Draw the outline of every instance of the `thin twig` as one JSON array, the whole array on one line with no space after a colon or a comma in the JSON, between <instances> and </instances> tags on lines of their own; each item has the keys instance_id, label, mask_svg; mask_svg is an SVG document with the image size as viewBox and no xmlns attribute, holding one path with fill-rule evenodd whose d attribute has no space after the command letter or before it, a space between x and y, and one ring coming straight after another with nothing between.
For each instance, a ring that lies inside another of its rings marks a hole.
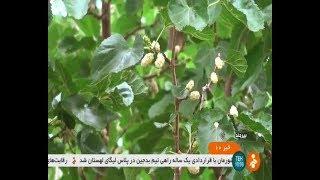
<instances>
[{"instance_id":1,"label":"thin twig","mask_svg":"<svg viewBox=\"0 0 320 180\"><path fill-rule=\"evenodd\" d=\"M168 65L166 66L159 71L161 72L157 72L149 75L144 76L143 79L146 80L154 78L158 76L159 76L164 73L171 68L171 65ZM183 65L185 64L183 63L179 64L177 64L176 67Z\"/></svg>"},{"instance_id":2,"label":"thin twig","mask_svg":"<svg viewBox=\"0 0 320 180\"><path fill-rule=\"evenodd\" d=\"M157 22L156 20L154 23L149 26L142 26L140 25L135 28L131 31L124 35L124 39L126 39L126 40L131 36L135 34L137 32L142 29L146 29L144 28L149 27L151 28L155 26Z\"/></svg>"},{"instance_id":3,"label":"thin twig","mask_svg":"<svg viewBox=\"0 0 320 180\"><path fill-rule=\"evenodd\" d=\"M162 74L168 70L170 66L168 65L166 66L162 69L161 68L160 72L148 75L144 76L143 78L144 80L151 79L158 76Z\"/></svg>"},{"instance_id":4,"label":"thin twig","mask_svg":"<svg viewBox=\"0 0 320 180\"><path fill-rule=\"evenodd\" d=\"M133 35L140 30L146 28L146 26L139 26L135 28L131 31L127 33L124 37L125 40L126 38L126 40L131 36Z\"/></svg>"},{"instance_id":5,"label":"thin twig","mask_svg":"<svg viewBox=\"0 0 320 180\"><path fill-rule=\"evenodd\" d=\"M192 153L192 147L196 139L197 138L193 138L191 143L187 152L187 154Z\"/></svg>"}]
</instances>

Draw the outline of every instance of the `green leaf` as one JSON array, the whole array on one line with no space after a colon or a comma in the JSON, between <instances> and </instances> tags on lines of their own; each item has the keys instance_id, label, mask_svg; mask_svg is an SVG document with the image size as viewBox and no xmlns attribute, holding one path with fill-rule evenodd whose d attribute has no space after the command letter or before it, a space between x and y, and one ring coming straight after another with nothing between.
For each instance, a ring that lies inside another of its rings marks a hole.
<instances>
[{"instance_id":1,"label":"green leaf","mask_svg":"<svg viewBox=\"0 0 320 180\"><path fill-rule=\"evenodd\" d=\"M58 74L62 83L62 84L65 89L66 94L68 94L70 95L76 92L76 88L74 83L73 82L72 78L70 74L64 66L57 60L55 62L55 70Z\"/></svg>"},{"instance_id":2,"label":"green leaf","mask_svg":"<svg viewBox=\"0 0 320 180\"><path fill-rule=\"evenodd\" d=\"M55 169L59 167L48 167L48 180L54 180L55 176Z\"/></svg>"},{"instance_id":3,"label":"green leaf","mask_svg":"<svg viewBox=\"0 0 320 180\"><path fill-rule=\"evenodd\" d=\"M268 130L260 123L250 118L251 117L243 113L241 113L238 118L245 126L255 132L261 133L265 139L267 141L271 143L272 143L272 136Z\"/></svg>"},{"instance_id":4,"label":"green leaf","mask_svg":"<svg viewBox=\"0 0 320 180\"><path fill-rule=\"evenodd\" d=\"M246 154L248 154L248 153L253 151L261 153L263 153L264 149L264 144L262 142L251 140L239 140L238 143L239 143L241 147L241 151Z\"/></svg>"},{"instance_id":5,"label":"green leaf","mask_svg":"<svg viewBox=\"0 0 320 180\"><path fill-rule=\"evenodd\" d=\"M189 122L188 122L184 124L184 126L189 135L190 136L191 136L192 130L192 124Z\"/></svg>"},{"instance_id":6,"label":"green leaf","mask_svg":"<svg viewBox=\"0 0 320 180\"><path fill-rule=\"evenodd\" d=\"M197 30L202 31L207 25L207 23L209 18L207 12L207 2L204 0L199 0L195 1L189 0L170 0L168 4L168 13L171 20L179 31L181 31L184 27L188 25L193 27Z\"/></svg>"},{"instance_id":7,"label":"green leaf","mask_svg":"<svg viewBox=\"0 0 320 180\"><path fill-rule=\"evenodd\" d=\"M143 15L142 23L148 26L152 25L155 21L156 18L158 14L158 10L156 6L154 6L152 1L144 1L143 4L143 13L142 17Z\"/></svg>"},{"instance_id":8,"label":"green leaf","mask_svg":"<svg viewBox=\"0 0 320 180\"><path fill-rule=\"evenodd\" d=\"M265 19L265 21L268 22L266 23L270 25L272 21L272 4L270 4L270 5L264 8L263 11Z\"/></svg>"},{"instance_id":9,"label":"green leaf","mask_svg":"<svg viewBox=\"0 0 320 180\"><path fill-rule=\"evenodd\" d=\"M198 104L198 101L195 101L190 99L186 99L186 100L181 101L179 108L179 112L184 116L188 118L190 118L193 114L194 111Z\"/></svg>"},{"instance_id":10,"label":"green leaf","mask_svg":"<svg viewBox=\"0 0 320 180\"><path fill-rule=\"evenodd\" d=\"M211 171L213 170L209 168L205 168L203 172L199 177L201 178L199 179L205 179L210 180L208 179L212 180L216 180L215 176L214 175L214 171Z\"/></svg>"},{"instance_id":11,"label":"green leaf","mask_svg":"<svg viewBox=\"0 0 320 180\"><path fill-rule=\"evenodd\" d=\"M156 169L158 170L154 172L154 176L157 177L163 177L163 179L167 180L174 179L174 176L171 169L167 168L158 168L160 169Z\"/></svg>"},{"instance_id":12,"label":"green leaf","mask_svg":"<svg viewBox=\"0 0 320 180\"><path fill-rule=\"evenodd\" d=\"M64 150L65 146L63 143L54 141L50 141L49 143L48 141L48 153L51 154L64 154Z\"/></svg>"},{"instance_id":13,"label":"green leaf","mask_svg":"<svg viewBox=\"0 0 320 180\"><path fill-rule=\"evenodd\" d=\"M123 76L123 78L131 87L134 94L134 95L138 95L145 94L148 92L148 88L145 84L142 78L139 76L133 71L125 71L122 76Z\"/></svg>"},{"instance_id":14,"label":"green leaf","mask_svg":"<svg viewBox=\"0 0 320 180\"><path fill-rule=\"evenodd\" d=\"M232 168L230 173L226 176L226 179L231 180L244 180L245 178L243 174L243 172L236 171L234 168Z\"/></svg>"},{"instance_id":15,"label":"green leaf","mask_svg":"<svg viewBox=\"0 0 320 180\"><path fill-rule=\"evenodd\" d=\"M209 25L214 23L219 16L221 12L221 7L220 0L207 0L208 5L207 8L207 12L209 17L208 22Z\"/></svg>"},{"instance_id":16,"label":"green leaf","mask_svg":"<svg viewBox=\"0 0 320 180\"><path fill-rule=\"evenodd\" d=\"M74 117L67 112L65 110L61 109L59 114L59 118L64 122L69 129L74 129L75 127L76 122L75 121Z\"/></svg>"},{"instance_id":17,"label":"green leaf","mask_svg":"<svg viewBox=\"0 0 320 180\"><path fill-rule=\"evenodd\" d=\"M100 135L92 129L86 128L85 128L79 132L77 136L77 141L79 146L82 153L83 154L103 154L107 153L106 150L106 148L102 140Z\"/></svg>"},{"instance_id":18,"label":"green leaf","mask_svg":"<svg viewBox=\"0 0 320 180\"><path fill-rule=\"evenodd\" d=\"M173 86L172 88L172 92L173 96L179 99L183 99L187 97L189 93L189 92L185 87L185 86L180 85L178 86Z\"/></svg>"},{"instance_id":19,"label":"green leaf","mask_svg":"<svg viewBox=\"0 0 320 180\"><path fill-rule=\"evenodd\" d=\"M227 60L226 63L228 63L231 67L233 71L234 72L235 72L237 76L242 77L243 77L246 71L248 66L246 60L243 55L240 51L230 50L228 54Z\"/></svg>"},{"instance_id":20,"label":"green leaf","mask_svg":"<svg viewBox=\"0 0 320 180\"><path fill-rule=\"evenodd\" d=\"M199 121L198 132L199 151L204 154L208 153L208 145L210 142L217 141L227 141L229 138L234 137L234 129L232 123L230 122L222 111L217 109L205 109L201 111L194 117L194 121ZM219 123L219 126L216 128L214 125L215 121Z\"/></svg>"},{"instance_id":21,"label":"green leaf","mask_svg":"<svg viewBox=\"0 0 320 180\"><path fill-rule=\"evenodd\" d=\"M140 175L139 173L136 180L152 180L152 179L151 175L147 174L145 170L143 169L140 173Z\"/></svg>"},{"instance_id":22,"label":"green leaf","mask_svg":"<svg viewBox=\"0 0 320 180\"><path fill-rule=\"evenodd\" d=\"M103 106L96 98L92 99L90 103L87 103L84 98L78 95L74 95L69 97L62 102L62 107L79 119L81 122L97 129L102 129L106 127L107 123L115 119L117 119L118 116L114 113L108 109Z\"/></svg>"},{"instance_id":23,"label":"green leaf","mask_svg":"<svg viewBox=\"0 0 320 180\"><path fill-rule=\"evenodd\" d=\"M246 40L249 30L244 25L240 24L237 25L237 26L233 28L232 34L229 45L229 51L232 50L241 51L244 55L246 52L242 50L244 49L240 49L244 47L245 47L245 43L247 39Z\"/></svg>"},{"instance_id":24,"label":"green leaf","mask_svg":"<svg viewBox=\"0 0 320 180\"><path fill-rule=\"evenodd\" d=\"M247 25L250 30L255 32L258 31L262 29L264 29L264 22L265 18L264 13L260 10L258 6L254 1L255 0L233 0L232 5L238 10L244 14L245 14L247 22Z\"/></svg>"},{"instance_id":25,"label":"green leaf","mask_svg":"<svg viewBox=\"0 0 320 180\"><path fill-rule=\"evenodd\" d=\"M216 56L216 52L214 48L210 48L209 46L205 45L202 47L200 47L195 58L196 69L198 78L195 78L195 82L199 81L205 78L204 77L209 77L209 76L213 70L214 66L214 60Z\"/></svg>"},{"instance_id":26,"label":"green leaf","mask_svg":"<svg viewBox=\"0 0 320 180\"><path fill-rule=\"evenodd\" d=\"M125 9L126 7L126 13L129 15L133 15L137 13L141 8L143 4L143 0L126 0Z\"/></svg>"},{"instance_id":27,"label":"green leaf","mask_svg":"<svg viewBox=\"0 0 320 180\"><path fill-rule=\"evenodd\" d=\"M101 36L100 35L101 24L99 20L92 16L86 16L79 20L74 20L74 21L79 28L79 32L83 33L83 36L89 37L93 37L97 39Z\"/></svg>"},{"instance_id":28,"label":"green leaf","mask_svg":"<svg viewBox=\"0 0 320 180\"><path fill-rule=\"evenodd\" d=\"M153 0L154 5L157 6L166 6L167 5L169 0Z\"/></svg>"},{"instance_id":29,"label":"green leaf","mask_svg":"<svg viewBox=\"0 0 320 180\"><path fill-rule=\"evenodd\" d=\"M254 96L253 111L259 110L266 107L268 104L269 102L270 104L270 96L268 96L267 92L262 92L252 95Z\"/></svg>"},{"instance_id":30,"label":"green leaf","mask_svg":"<svg viewBox=\"0 0 320 180\"><path fill-rule=\"evenodd\" d=\"M134 96L131 86L129 86L127 82L124 82L116 86L117 91L122 97L123 103L127 106L128 106L133 102L134 98Z\"/></svg>"},{"instance_id":31,"label":"green leaf","mask_svg":"<svg viewBox=\"0 0 320 180\"><path fill-rule=\"evenodd\" d=\"M268 98L268 100L266 106L265 104L265 108L267 108L271 106L272 104L272 96L267 92L266 91Z\"/></svg>"},{"instance_id":32,"label":"green leaf","mask_svg":"<svg viewBox=\"0 0 320 180\"><path fill-rule=\"evenodd\" d=\"M228 7L228 5L225 5L223 6L220 14L216 22L217 34L220 37L226 39L231 37L232 33L234 28L240 26L242 27L246 25L245 23L244 23L231 13L235 11L232 11L233 6L230 3ZM225 4L225 2L223 3ZM239 13L241 13L240 11ZM228 9L229 8L231 9ZM236 12L236 9L235 10Z\"/></svg>"},{"instance_id":33,"label":"green leaf","mask_svg":"<svg viewBox=\"0 0 320 180\"><path fill-rule=\"evenodd\" d=\"M67 36L65 37L59 42L58 47L61 51L63 51L67 53L71 53L78 49L78 43L77 39L73 36Z\"/></svg>"},{"instance_id":34,"label":"green leaf","mask_svg":"<svg viewBox=\"0 0 320 180\"><path fill-rule=\"evenodd\" d=\"M259 8L260 7L262 9L263 9L272 3L272 0L257 0L255 1Z\"/></svg>"},{"instance_id":35,"label":"green leaf","mask_svg":"<svg viewBox=\"0 0 320 180\"><path fill-rule=\"evenodd\" d=\"M253 174L254 179L272 179L272 161L266 158L267 157L263 157L261 158L260 156L261 162L260 167L258 171L257 172Z\"/></svg>"},{"instance_id":36,"label":"green leaf","mask_svg":"<svg viewBox=\"0 0 320 180\"><path fill-rule=\"evenodd\" d=\"M125 179L125 175L124 174L123 169L119 168L121 169L110 167L108 167L107 172L105 175L105 178L103 179L107 180L111 179L109 180Z\"/></svg>"},{"instance_id":37,"label":"green leaf","mask_svg":"<svg viewBox=\"0 0 320 180\"><path fill-rule=\"evenodd\" d=\"M171 25L172 23L168 14L168 11L165 9L164 9L160 10L160 12L161 20L165 27L167 27Z\"/></svg>"},{"instance_id":38,"label":"green leaf","mask_svg":"<svg viewBox=\"0 0 320 180\"><path fill-rule=\"evenodd\" d=\"M65 180L78 180L78 168L76 167L70 167L66 168L61 168L62 172L63 170L63 175L62 179Z\"/></svg>"},{"instance_id":39,"label":"green leaf","mask_svg":"<svg viewBox=\"0 0 320 180\"><path fill-rule=\"evenodd\" d=\"M116 73L132 66L139 62L143 55L143 41L141 36L136 36L132 49L120 34L114 34L108 38L103 41L97 49L94 55L92 62L92 68L93 78L96 80L110 73Z\"/></svg>"},{"instance_id":40,"label":"green leaf","mask_svg":"<svg viewBox=\"0 0 320 180\"><path fill-rule=\"evenodd\" d=\"M268 114L264 112L260 112L256 118L254 119L258 122L262 124L260 125L263 125L270 133L272 136L272 115Z\"/></svg>"},{"instance_id":41,"label":"green leaf","mask_svg":"<svg viewBox=\"0 0 320 180\"><path fill-rule=\"evenodd\" d=\"M187 26L183 29L183 33L184 32L191 35L192 36L198 39L206 41L213 41L214 39L214 33L213 29L212 29L208 27L205 28L201 31L199 31L192 27L188 26Z\"/></svg>"},{"instance_id":42,"label":"green leaf","mask_svg":"<svg viewBox=\"0 0 320 180\"><path fill-rule=\"evenodd\" d=\"M143 168L123 168L124 173L125 177L125 180L136 180L137 177L140 173L142 169Z\"/></svg>"},{"instance_id":43,"label":"green leaf","mask_svg":"<svg viewBox=\"0 0 320 180\"><path fill-rule=\"evenodd\" d=\"M181 31L185 26L190 26L195 28L196 30L201 31L208 25L210 25L214 23L218 17L221 11L221 7L220 0L196 0L198 1L190 0L182 0L176 1L174 0L170 0L168 4L168 13L171 20L173 22L177 29Z\"/></svg>"},{"instance_id":44,"label":"green leaf","mask_svg":"<svg viewBox=\"0 0 320 180\"><path fill-rule=\"evenodd\" d=\"M150 154L154 152L154 148L163 135L166 130L166 128L159 128L159 129L154 126L153 121L145 121L143 122L135 123L131 125L125 133L123 137L123 145L126 149L130 150L130 153L141 153ZM160 117L162 117L163 118L158 118L159 121L162 121L167 118L165 115ZM167 143L166 146L170 146Z\"/></svg>"},{"instance_id":45,"label":"green leaf","mask_svg":"<svg viewBox=\"0 0 320 180\"><path fill-rule=\"evenodd\" d=\"M141 19L136 15L131 15L129 16L125 14L124 14L112 22L111 27L112 34L118 33L121 34L125 34L134 30L140 23L139 19Z\"/></svg>"},{"instance_id":46,"label":"green leaf","mask_svg":"<svg viewBox=\"0 0 320 180\"><path fill-rule=\"evenodd\" d=\"M232 93L233 95L243 90L250 85L256 81L260 73L263 69L262 70L263 66L262 63L264 58L263 57L263 46L262 44L258 44L247 54L246 58L248 67L243 78L239 82L239 86L234 86L232 89Z\"/></svg>"},{"instance_id":47,"label":"green leaf","mask_svg":"<svg viewBox=\"0 0 320 180\"><path fill-rule=\"evenodd\" d=\"M102 93L106 91L113 91L115 87L121 83L126 82L127 82L129 86L131 86L134 95L140 95L145 94L148 92L148 88L145 84L142 78L133 71L131 70L124 70L124 71L117 73L113 73L106 76L101 79L101 80L90 85L89 90L93 91L95 93Z\"/></svg>"},{"instance_id":48,"label":"green leaf","mask_svg":"<svg viewBox=\"0 0 320 180\"><path fill-rule=\"evenodd\" d=\"M149 119L150 117L151 119L155 117L160 115L165 112L166 108L173 102L173 97L171 95L167 94L162 98L162 99L151 106L148 112Z\"/></svg>"},{"instance_id":49,"label":"green leaf","mask_svg":"<svg viewBox=\"0 0 320 180\"><path fill-rule=\"evenodd\" d=\"M238 19L236 20L242 23L242 24L247 26L246 20L246 16L240 11L235 8L231 3L229 0L222 0L222 3L224 7L230 14L231 15L236 19Z\"/></svg>"},{"instance_id":50,"label":"green leaf","mask_svg":"<svg viewBox=\"0 0 320 180\"><path fill-rule=\"evenodd\" d=\"M83 16L87 14L88 6L88 4L90 0L64 0L64 3L67 10L68 15L72 16L77 19L81 19Z\"/></svg>"}]
</instances>

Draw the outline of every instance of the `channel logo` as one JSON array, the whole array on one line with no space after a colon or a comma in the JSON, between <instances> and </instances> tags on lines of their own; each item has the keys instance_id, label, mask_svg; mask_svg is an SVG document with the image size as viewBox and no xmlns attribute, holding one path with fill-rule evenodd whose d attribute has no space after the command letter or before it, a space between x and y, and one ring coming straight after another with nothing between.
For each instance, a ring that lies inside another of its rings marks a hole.
<instances>
[{"instance_id":1,"label":"channel logo","mask_svg":"<svg viewBox=\"0 0 320 180\"><path fill-rule=\"evenodd\" d=\"M245 168L246 162L245 154L240 151L239 151L235 153L232 158L232 164L235 170L237 171L241 171Z\"/></svg>"},{"instance_id":2,"label":"channel logo","mask_svg":"<svg viewBox=\"0 0 320 180\"><path fill-rule=\"evenodd\" d=\"M247 157L247 161L246 166L249 172L252 172L250 173L257 171L260 167L260 158L259 153L253 152L249 152L249 153Z\"/></svg>"},{"instance_id":3,"label":"channel logo","mask_svg":"<svg viewBox=\"0 0 320 180\"><path fill-rule=\"evenodd\" d=\"M249 172L253 173L259 170L261 161L260 156L258 152L251 151L246 156L241 150L241 148L239 144L235 142L231 141L228 141L224 142L210 142L208 145L208 150L209 154L222 154L227 155L227 154L231 155L232 153L232 164L233 168L237 171L241 171L246 167Z\"/></svg>"}]
</instances>

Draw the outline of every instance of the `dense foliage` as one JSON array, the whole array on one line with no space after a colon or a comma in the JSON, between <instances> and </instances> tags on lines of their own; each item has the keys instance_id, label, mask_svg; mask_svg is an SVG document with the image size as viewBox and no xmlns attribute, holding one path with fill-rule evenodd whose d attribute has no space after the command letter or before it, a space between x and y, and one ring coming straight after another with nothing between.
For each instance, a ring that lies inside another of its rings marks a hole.
<instances>
[{"instance_id":1,"label":"dense foliage","mask_svg":"<svg viewBox=\"0 0 320 180\"><path fill-rule=\"evenodd\" d=\"M179 119L179 150L183 153L208 153L207 144L212 141L225 141L230 140L238 142L245 154L253 150L261 153L262 165L259 172L252 174L245 170L240 173L231 168L214 169L210 168L200 168L200 172L196 174L190 173L187 168L182 168L181 179L215 179L220 176L226 179L271 179L272 121L272 0L112 0L108 3L101 0L51 0L48 6L48 147L50 154L69 153L118 153L131 154L176 153L174 133L177 115ZM173 179L174 169L168 168L49 168L48 179L96 179ZM103 38L103 16L109 16L109 29L111 36ZM234 136L236 132L247 133L247 138L239 139ZM238 115L229 114L232 104L237 108ZM222 61L223 67L218 69L215 61L218 56ZM109 14L103 14L102 3L109 6ZM147 53L152 53L153 62L146 63ZM194 87L186 86L190 80L194 80ZM174 68L177 79L176 86L172 73ZM160 52L156 45L153 41L159 42ZM175 112L176 100L180 103ZM191 91L199 91L199 97ZM213 78L212 72L218 76Z\"/></svg>"}]
</instances>

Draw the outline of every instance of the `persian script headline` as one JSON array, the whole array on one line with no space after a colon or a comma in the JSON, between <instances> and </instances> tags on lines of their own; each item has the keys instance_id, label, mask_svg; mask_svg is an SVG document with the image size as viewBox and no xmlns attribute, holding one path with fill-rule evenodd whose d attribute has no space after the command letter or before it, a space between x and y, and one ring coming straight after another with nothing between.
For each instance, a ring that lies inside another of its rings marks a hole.
<instances>
[{"instance_id":1,"label":"persian script headline","mask_svg":"<svg viewBox=\"0 0 320 180\"><path fill-rule=\"evenodd\" d=\"M221 154L217 155L207 154L102 154L48 154L48 166L51 167L191 167L195 166L204 167L232 167L232 154Z\"/></svg>"}]
</instances>

